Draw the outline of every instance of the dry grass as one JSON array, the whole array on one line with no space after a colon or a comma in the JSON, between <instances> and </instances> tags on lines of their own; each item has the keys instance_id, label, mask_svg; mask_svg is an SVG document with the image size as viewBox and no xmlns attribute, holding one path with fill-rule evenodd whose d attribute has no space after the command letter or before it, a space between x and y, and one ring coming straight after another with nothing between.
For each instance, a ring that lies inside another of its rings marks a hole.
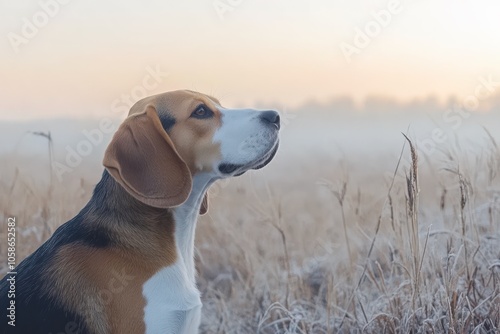
<instances>
[{"instance_id":1,"label":"dry grass","mask_svg":"<svg viewBox=\"0 0 500 334\"><path fill-rule=\"evenodd\" d=\"M197 233L197 263L199 271L199 285L204 301L202 333L324 333L350 332L383 333L497 333L500 327L500 183L497 174L500 164L499 152L493 138L487 154L473 156L469 154L449 154L445 160L431 162L420 156L409 139L400 162L394 155L388 171L380 161L345 162L340 167L335 157L313 156L291 164L284 156L274 166L213 187L209 214L199 222ZM50 191L45 176L35 177L16 169L31 163L10 156L10 171L2 177L0 192L0 219L5 222L7 216L15 215L18 222L18 256L22 258L32 252L61 224L76 214L89 198L100 171L92 170L92 178L80 177L74 172L65 184L55 183ZM6 259L6 248L1 246L0 258ZM5 241L5 229L1 229L0 238ZM392 179L384 178L387 173L395 175Z\"/></svg>"}]
</instances>

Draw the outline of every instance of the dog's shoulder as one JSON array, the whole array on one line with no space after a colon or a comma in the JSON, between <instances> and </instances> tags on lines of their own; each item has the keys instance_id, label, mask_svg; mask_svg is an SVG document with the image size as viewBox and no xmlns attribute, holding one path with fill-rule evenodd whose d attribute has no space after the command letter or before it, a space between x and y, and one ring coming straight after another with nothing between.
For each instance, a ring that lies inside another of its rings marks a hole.
<instances>
[{"instance_id":1,"label":"dog's shoulder","mask_svg":"<svg viewBox=\"0 0 500 334\"><path fill-rule=\"evenodd\" d=\"M46 275L58 250L53 244L57 239L53 236L36 251L20 263L15 270L16 274L7 274L0 282L0 309L6 310L13 302L14 308L15 322L10 324L4 320L0 326L0 332L5 333L64 333L68 332L89 333L79 315L66 309L63 302L49 293L48 287L53 286L54 282Z\"/></svg>"},{"instance_id":2,"label":"dog's shoulder","mask_svg":"<svg viewBox=\"0 0 500 334\"><path fill-rule=\"evenodd\" d=\"M8 274L0 282L0 308L6 310L13 302L15 307L15 326L10 325L4 320L0 326L0 332L5 333L90 333L84 321L82 315L68 308L68 301L62 293L64 289L60 282L65 281L69 284L78 284L76 279L68 278L66 270L74 261L74 257L67 257L68 254L76 254L79 247L89 247L98 248L109 244L110 240L103 232L97 233L88 229L83 223L81 213L71 220L60 226L52 236L40 247L33 253L23 260L15 269L15 274ZM75 285L73 289L81 289L81 286Z\"/></svg>"}]
</instances>

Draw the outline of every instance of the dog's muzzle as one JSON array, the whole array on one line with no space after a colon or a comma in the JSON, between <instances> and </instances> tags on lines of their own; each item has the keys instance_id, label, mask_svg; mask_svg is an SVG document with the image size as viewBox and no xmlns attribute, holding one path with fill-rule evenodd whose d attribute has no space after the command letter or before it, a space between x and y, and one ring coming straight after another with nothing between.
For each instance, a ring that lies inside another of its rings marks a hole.
<instances>
[{"instance_id":1,"label":"dog's muzzle","mask_svg":"<svg viewBox=\"0 0 500 334\"><path fill-rule=\"evenodd\" d=\"M239 176L243 174L247 171L251 169L255 170L260 169L264 167L269 164L276 154L279 146L279 140L277 140L272 149L260 159L251 163L246 165L226 163L221 163L218 168L222 174L231 174L236 172L235 176Z\"/></svg>"},{"instance_id":2,"label":"dog's muzzle","mask_svg":"<svg viewBox=\"0 0 500 334\"><path fill-rule=\"evenodd\" d=\"M273 136L276 135L275 140L271 148L263 155L257 159L247 164L243 164L221 163L218 168L221 173L227 175L235 173L234 176L239 176L243 174L247 171L251 169L257 170L262 168L269 164L274 157L278 149L279 145L279 140L277 134L280 128L280 117L278 112L271 110L263 111L259 116L260 121L273 132Z\"/></svg>"}]
</instances>

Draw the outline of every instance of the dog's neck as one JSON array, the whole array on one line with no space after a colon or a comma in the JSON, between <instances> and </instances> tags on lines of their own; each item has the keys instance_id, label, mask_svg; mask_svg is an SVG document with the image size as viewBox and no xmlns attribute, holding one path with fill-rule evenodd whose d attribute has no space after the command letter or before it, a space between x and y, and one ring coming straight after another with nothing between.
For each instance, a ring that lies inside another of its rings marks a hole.
<instances>
[{"instance_id":1,"label":"dog's neck","mask_svg":"<svg viewBox=\"0 0 500 334\"><path fill-rule=\"evenodd\" d=\"M115 181L108 172L104 171L101 181L97 184L89 204L81 212L87 217L86 221L94 222L104 231L109 234L116 246L133 249L151 257L159 256L158 252L162 250L170 252L174 254L161 254L161 256L175 257L184 264L190 279L194 281L195 274L194 257L194 242L196 225L199 212L204 196L208 188L216 179L211 175L206 173L196 174L193 178L192 190L187 200L181 206L171 209L165 209L155 208L142 203L126 192L124 188ZM171 247L173 242L177 249ZM169 233L172 237L164 235Z\"/></svg>"},{"instance_id":2,"label":"dog's neck","mask_svg":"<svg viewBox=\"0 0 500 334\"><path fill-rule=\"evenodd\" d=\"M157 222L172 214L171 210L151 207L139 201L129 194L118 182L114 180L112 176L105 169L101 179L94 189L93 195L88 204L84 210L95 215L107 217L113 222L126 224L139 225L145 223Z\"/></svg>"},{"instance_id":3,"label":"dog's neck","mask_svg":"<svg viewBox=\"0 0 500 334\"><path fill-rule=\"evenodd\" d=\"M196 224L203 198L208 188L215 180L211 174L201 173L195 175L193 178L192 190L187 200L180 206L173 209L175 224L175 238L179 254L186 267L187 273L189 278L194 281L195 274L194 255L194 244Z\"/></svg>"}]
</instances>

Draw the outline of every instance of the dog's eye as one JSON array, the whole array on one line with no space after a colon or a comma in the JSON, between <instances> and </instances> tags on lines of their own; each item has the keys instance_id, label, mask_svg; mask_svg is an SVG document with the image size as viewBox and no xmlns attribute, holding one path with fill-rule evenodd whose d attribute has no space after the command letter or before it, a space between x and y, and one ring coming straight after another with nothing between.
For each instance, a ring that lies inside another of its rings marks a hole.
<instances>
[{"instance_id":1,"label":"dog's eye","mask_svg":"<svg viewBox=\"0 0 500 334\"><path fill-rule=\"evenodd\" d=\"M213 116L213 112L208 107L204 105L200 105L192 112L191 117L202 119L209 118Z\"/></svg>"}]
</instances>

